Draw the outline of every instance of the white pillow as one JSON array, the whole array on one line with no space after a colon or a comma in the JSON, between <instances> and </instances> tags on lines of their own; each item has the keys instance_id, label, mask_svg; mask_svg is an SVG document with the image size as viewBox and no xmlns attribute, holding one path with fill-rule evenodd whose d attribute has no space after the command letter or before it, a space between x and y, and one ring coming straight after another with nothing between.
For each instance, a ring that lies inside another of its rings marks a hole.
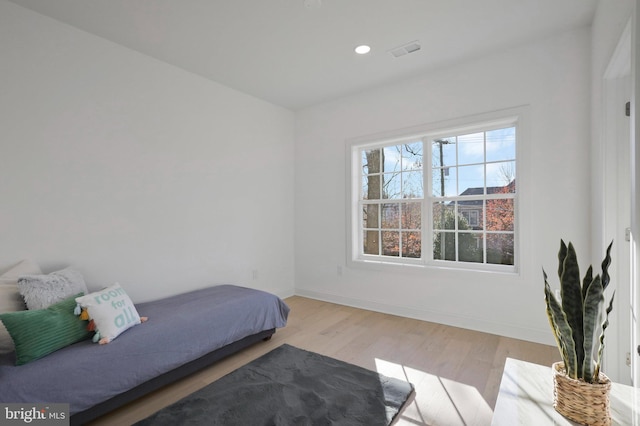
<instances>
[{"instance_id":1,"label":"white pillow","mask_svg":"<svg viewBox=\"0 0 640 426\"><path fill-rule=\"evenodd\" d=\"M89 317L94 323L96 331L96 336L94 336L94 342L99 341L100 344L108 343L126 330L146 320L140 317L133 303L120 284L117 283L100 291L76 298L76 302L83 308L87 309Z\"/></svg>"},{"instance_id":2,"label":"white pillow","mask_svg":"<svg viewBox=\"0 0 640 426\"><path fill-rule=\"evenodd\" d=\"M88 290L83 278L79 271L68 268L45 275L22 275L18 281L18 287L22 295L29 310L33 310L44 309L54 304L62 301L81 292L87 294Z\"/></svg>"},{"instance_id":3,"label":"white pillow","mask_svg":"<svg viewBox=\"0 0 640 426\"><path fill-rule=\"evenodd\" d=\"M42 273L38 265L33 261L26 259L13 266L0 277L0 313L21 311L26 309L25 303L19 291L17 284L18 280L21 275L34 274L40 274ZM15 350L13 341L2 323L0 321L0 353L7 353Z\"/></svg>"}]
</instances>

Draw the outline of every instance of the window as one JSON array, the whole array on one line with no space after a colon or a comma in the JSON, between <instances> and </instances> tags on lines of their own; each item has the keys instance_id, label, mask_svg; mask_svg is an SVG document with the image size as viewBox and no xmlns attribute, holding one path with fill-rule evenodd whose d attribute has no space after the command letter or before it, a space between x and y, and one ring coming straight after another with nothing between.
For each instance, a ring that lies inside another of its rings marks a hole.
<instances>
[{"instance_id":1,"label":"window","mask_svg":"<svg viewBox=\"0 0 640 426\"><path fill-rule=\"evenodd\" d=\"M477 227L479 223L479 212L477 209L473 208L471 209L460 209L460 213L464 218L467 222L468 225L472 227Z\"/></svg>"},{"instance_id":2,"label":"window","mask_svg":"<svg viewBox=\"0 0 640 426\"><path fill-rule=\"evenodd\" d=\"M515 201L516 191L516 127L509 127L428 139L431 151L431 194L429 198L430 220L432 235L434 260L506 265L514 266Z\"/></svg>"},{"instance_id":3,"label":"window","mask_svg":"<svg viewBox=\"0 0 640 426\"><path fill-rule=\"evenodd\" d=\"M401 258L421 258L422 240L423 180L423 143L419 140L404 143L360 150L362 170L360 180L362 184L360 207L362 214L362 251L363 255L383 256Z\"/></svg>"},{"instance_id":4,"label":"window","mask_svg":"<svg viewBox=\"0 0 640 426\"><path fill-rule=\"evenodd\" d=\"M408 137L357 142L350 146L352 190L351 233L351 246L352 260L420 265L434 265L515 271L517 259L517 208L516 149L518 117L500 119L444 129L428 129Z\"/></svg>"}]
</instances>

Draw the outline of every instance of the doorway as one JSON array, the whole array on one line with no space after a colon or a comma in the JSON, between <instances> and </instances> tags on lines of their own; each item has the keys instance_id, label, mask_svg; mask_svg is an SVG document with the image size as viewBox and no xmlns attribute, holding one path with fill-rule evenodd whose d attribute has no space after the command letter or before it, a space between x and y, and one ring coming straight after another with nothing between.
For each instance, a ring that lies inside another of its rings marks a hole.
<instances>
[{"instance_id":1,"label":"doorway","mask_svg":"<svg viewBox=\"0 0 640 426\"><path fill-rule=\"evenodd\" d=\"M607 333L604 364L603 369L614 381L626 384L634 384L635 367L631 369L635 345L635 326L634 301L636 297L634 290L632 272L631 218L633 194L632 175L631 119L626 113L626 105L631 99L632 88L631 71L631 19L625 29L605 73L603 81L603 94L604 110L601 152L604 164L602 178L603 228L601 245L602 255L606 246L612 239L614 243L611 255L613 260L610 269L613 287L616 293L613 312L610 318L611 326Z\"/></svg>"}]
</instances>

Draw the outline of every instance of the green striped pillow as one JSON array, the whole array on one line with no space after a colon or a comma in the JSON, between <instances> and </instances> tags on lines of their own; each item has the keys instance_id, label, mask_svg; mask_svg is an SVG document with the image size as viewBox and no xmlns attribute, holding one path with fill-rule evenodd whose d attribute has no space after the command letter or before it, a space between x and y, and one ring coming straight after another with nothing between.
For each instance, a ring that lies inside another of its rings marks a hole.
<instances>
[{"instance_id":1,"label":"green striped pillow","mask_svg":"<svg viewBox=\"0 0 640 426\"><path fill-rule=\"evenodd\" d=\"M16 354L16 365L22 365L43 357L59 349L90 337L92 333L86 329L88 322L73 314L76 306L75 298L80 296L84 293L80 293L44 309L36 310L29 310L0 314L0 318L14 342Z\"/></svg>"}]
</instances>

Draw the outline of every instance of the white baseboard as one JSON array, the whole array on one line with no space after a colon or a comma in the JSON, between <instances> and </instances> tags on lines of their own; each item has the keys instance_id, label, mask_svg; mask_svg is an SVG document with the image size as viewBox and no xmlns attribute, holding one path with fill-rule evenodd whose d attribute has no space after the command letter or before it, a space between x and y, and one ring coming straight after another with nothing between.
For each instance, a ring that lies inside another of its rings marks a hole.
<instances>
[{"instance_id":1,"label":"white baseboard","mask_svg":"<svg viewBox=\"0 0 640 426\"><path fill-rule=\"evenodd\" d=\"M431 322L488 333L531 342L555 346L551 331L534 329L496 322L483 320L462 315L439 312L412 307L400 306L368 300L351 298L333 294L319 292L296 288L295 295L357 308Z\"/></svg>"},{"instance_id":2,"label":"white baseboard","mask_svg":"<svg viewBox=\"0 0 640 426\"><path fill-rule=\"evenodd\" d=\"M281 290L279 289L272 292L274 294L280 298L283 299L296 295L296 294L293 289L291 289Z\"/></svg>"}]
</instances>

